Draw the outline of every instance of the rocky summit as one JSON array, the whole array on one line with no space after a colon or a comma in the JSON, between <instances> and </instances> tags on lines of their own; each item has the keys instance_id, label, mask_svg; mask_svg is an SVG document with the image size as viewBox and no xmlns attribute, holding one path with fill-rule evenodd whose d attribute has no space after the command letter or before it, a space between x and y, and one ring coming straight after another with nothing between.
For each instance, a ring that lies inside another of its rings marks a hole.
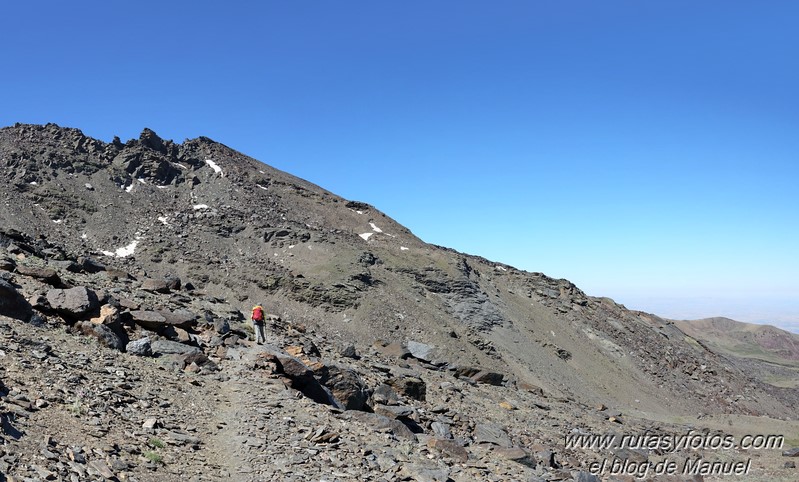
<instances>
[{"instance_id":1,"label":"rocky summit","mask_svg":"<svg viewBox=\"0 0 799 482\"><path fill-rule=\"evenodd\" d=\"M588 296L572 283L428 244L367 202L348 200L203 137L174 144L146 128L137 140L104 142L67 127L17 124L0 132L0 481L210 481L215 480L526 481L665 480L653 467L665 460L681 464L670 480L700 480L714 473L698 471L698 455L731 463L750 460L746 480L796 480L797 473L778 451L654 446L627 448L618 442L624 434L728 436L784 431L787 454L798 441L796 420L797 389L768 384L665 319L627 309L609 299ZM256 303L267 309L266 342L256 345L249 314ZM616 437L606 446L576 446L568 440L598 433Z\"/></svg>"}]
</instances>

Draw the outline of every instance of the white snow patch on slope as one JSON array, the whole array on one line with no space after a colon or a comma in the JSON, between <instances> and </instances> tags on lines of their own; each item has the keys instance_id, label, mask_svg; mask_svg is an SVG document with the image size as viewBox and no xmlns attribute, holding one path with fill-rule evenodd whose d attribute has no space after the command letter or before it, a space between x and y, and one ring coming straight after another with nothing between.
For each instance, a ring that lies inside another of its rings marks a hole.
<instances>
[{"instance_id":1,"label":"white snow patch on slope","mask_svg":"<svg viewBox=\"0 0 799 482\"><path fill-rule=\"evenodd\" d=\"M198 205L193 205L193 209L196 210L205 209L209 209L209 206L205 204L196 204Z\"/></svg>"},{"instance_id":2,"label":"white snow patch on slope","mask_svg":"<svg viewBox=\"0 0 799 482\"><path fill-rule=\"evenodd\" d=\"M225 175L222 171L221 167L212 160L210 159L206 159L205 161L216 173L220 173L223 177Z\"/></svg>"},{"instance_id":3,"label":"white snow patch on slope","mask_svg":"<svg viewBox=\"0 0 799 482\"><path fill-rule=\"evenodd\" d=\"M132 182L130 185L125 188L126 193L127 192L131 192L134 186L134 185Z\"/></svg>"},{"instance_id":4,"label":"white snow patch on slope","mask_svg":"<svg viewBox=\"0 0 799 482\"><path fill-rule=\"evenodd\" d=\"M402 246L400 248L401 251L405 251L409 250L409 248Z\"/></svg>"},{"instance_id":5,"label":"white snow patch on slope","mask_svg":"<svg viewBox=\"0 0 799 482\"><path fill-rule=\"evenodd\" d=\"M157 218L162 224L167 225L168 225L167 217L165 216L161 216Z\"/></svg>"},{"instance_id":6,"label":"white snow patch on slope","mask_svg":"<svg viewBox=\"0 0 799 482\"><path fill-rule=\"evenodd\" d=\"M64 221L60 219L56 219L58 220L53 220L51 221L56 224L60 224Z\"/></svg>"},{"instance_id":7,"label":"white snow patch on slope","mask_svg":"<svg viewBox=\"0 0 799 482\"><path fill-rule=\"evenodd\" d=\"M140 179L137 179L140 183L145 184L146 184L146 180L142 178L138 178Z\"/></svg>"},{"instance_id":8,"label":"white snow patch on slope","mask_svg":"<svg viewBox=\"0 0 799 482\"><path fill-rule=\"evenodd\" d=\"M263 186L259 184L256 184L257 187L263 190L268 190L268 188Z\"/></svg>"},{"instance_id":9,"label":"white snow patch on slope","mask_svg":"<svg viewBox=\"0 0 799 482\"><path fill-rule=\"evenodd\" d=\"M33 185L37 185L39 184L35 181L32 181L28 184Z\"/></svg>"},{"instance_id":10,"label":"white snow patch on slope","mask_svg":"<svg viewBox=\"0 0 799 482\"><path fill-rule=\"evenodd\" d=\"M159 189L165 189L171 186L167 185L160 185L156 187Z\"/></svg>"},{"instance_id":11,"label":"white snow patch on slope","mask_svg":"<svg viewBox=\"0 0 799 482\"><path fill-rule=\"evenodd\" d=\"M110 251L102 251L102 254L113 257L126 257L132 255L138 245L141 236L137 233L134 239L131 243L126 246L119 248L112 252Z\"/></svg>"},{"instance_id":12,"label":"white snow patch on slope","mask_svg":"<svg viewBox=\"0 0 799 482\"><path fill-rule=\"evenodd\" d=\"M367 240L375 233L370 233L372 232L368 233L359 234L359 236L365 240Z\"/></svg>"},{"instance_id":13,"label":"white snow patch on slope","mask_svg":"<svg viewBox=\"0 0 799 482\"><path fill-rule=\"evenodd\" d=\"M384 232L373 223L371 222L369 223L373 230L374 231L377 233L381 233Z\"/></svg>"}]
</instances>

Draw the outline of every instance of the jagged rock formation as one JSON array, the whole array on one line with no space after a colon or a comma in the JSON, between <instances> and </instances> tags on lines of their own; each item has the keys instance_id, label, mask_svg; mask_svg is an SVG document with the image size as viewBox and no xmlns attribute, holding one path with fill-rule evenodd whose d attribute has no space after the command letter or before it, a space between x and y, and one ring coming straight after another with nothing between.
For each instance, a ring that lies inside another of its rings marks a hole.
<instances>
[{"instance_id":1,"label":"jagged rock formation","mask_svg":"<svg viewBox=\"0 0 799 482\"><path fill-rule=\"evenodd\" d=\"M270 480L274 479L459 480L592 480L586 470L594 454L563 447L563 436L574 431L607 431L623 422L628 430L649 430L653 420L718 413L788 418L799 401L796 391L763 384L657 316L627 310L609 299L591 298L570 283L427 244L369 204L346 200L298 178L276 170L204 137L175 144L146 129L138 140L103 142L51 124L14 126L0 130L0 314L4 432L0 472L26 478L74 480ZM267 345L252 345L246 318L254 303L273 311ZM660 422L656 429L675 433L685 428Z\"/></svg>"}]
</instances>

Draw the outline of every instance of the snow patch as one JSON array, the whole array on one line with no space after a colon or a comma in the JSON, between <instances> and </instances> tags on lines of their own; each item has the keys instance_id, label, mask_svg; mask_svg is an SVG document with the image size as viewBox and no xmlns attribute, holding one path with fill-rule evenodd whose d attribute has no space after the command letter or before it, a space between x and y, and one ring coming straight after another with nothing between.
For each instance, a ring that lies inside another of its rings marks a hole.
<instances>
[{"instance_id":1,"label":"snow patch","mask_svg":"<svg viewBox=\"0 0 799 482\"><path fill-rule=\"evenodd\" d=\"M60 224L64 221L60 219L56 219L58 220L53 220L51 221L56 224Z\"/></svg>"},{"instance_id":2,"label":"snow patch","mask_svg":"<svg viewBox=\"0 0 799 482\"><path fill-rule=\"evenodd\" d=\"M205 204L195 204L197 205L193 205L193 209L196 210L205 209L209 209L209 206Z\"/></svg>"},{"instance_id":3,"label":"snow patch","mask_svg":"<svg viewBox=\"0 0 799 482\"><path fill-rule=\"evenodd\" d=\"M368 241L368 239L375 233L370 233L372 232L368 233L359 234L360 237Z\"/></svg>"},{"instance_id":4,"label":"snow patch","mask_svg":"<svg viewBox=\"0 0 799 482\"><path fill-rule=\"evenodd\" d=\"M377 233L382 233L383 231L379 228L372 222L369 223L373 230L374 231Z\"/></svg>"},{"instance_id":5,"label":"snow patch","mask_svg":"<svg viewBox=\"0 0 799 482\"><path fill-rule=\"evenodd\" d=\"M167 217L165 216L161 216L157 218L162 224L167 225L168 225Z\"/></svg>"},{"instance_id":6,"label":"snow patch","mask_svg":"<svg viewBox=\"0 0 799 482\"><path fill-rule=\"evenodd\" d=\"M87 239L87 237L86 233L84 233L81 235L81 239Z\"/></svg>"},{"instance_id":7,"label":"snow patch","mask_svg":"<svg viewBox=\"0 0 799 482\"><path fill-rule=\"evenodd\" d=\"M32 181L28 184L33 185L37 185L39 184L35 181Z\"/></svg>"},{"instance_id":8,"label":"snow patch","mask_svg":"<svg viewBox=\"0 0 799 482\"><path fill-rule=\"evenodd\" d=\"M167 185L158 185L160 186L155 186L159 189L166 189L171 186Z\"/></svg>"},{"instance_id":9,"label":"snow patch","mask_svg":"<svg viewBox=\"0 0 799 482\"><path fill-rule=\"evenodd\" d=\"M256 184L257 187L263 190L267 190L269 189L259 184Z\"/></svg>"},{"instance_id":10,"label":"snow patch","mask_svg":"<svg viewBox=\"0 0 799 482\"><path fill-rule=\"evenodd\" d=\"M223 177L225 175L222 171L221 167L212 160L210 159L206 159L205 161L207 165L209 165L216 173L220 173Z\"/></svg>"},{"instance_id":11,"label":"snow patch","mask_svg":"<svg viewBox=\"0 0 799 482\"><path fill-rule=\"evenodd\" d=\"M131 192L134 186L134 185L132 182L130 185L125 188L126 193L127 192Z\"/></svg>"},{"instance_id":12,"label":"snow patch","mask_svg":"<svg viewBox=\"0 0 799 482\"><path fill-rule=\"evenodd\" d=\"M508 271L507 268L500 266L496 266L496 270L497 269L504 272Z\"/></svg>"},{"instance_id":13,"label":"snow patch","mask_svg":"<svg viewBox=\"0 0 799 482\"><path fill-rule=\"evenodd\" d=\"M405 251L409 250L409 248L402 246L400 248L401 251Z\"/></svg>"},{"instance_id":14,"label":"snow patch","mask_svg":"<svg viewBox=\"0 0 799 482\"><path fill-rule=\"evenodd\" d=\"M120 257L120 258L129 256L133 254L140 240L142 239L138 232L131 243L126 246L119 248L112 252L110 251L102 251L102 254L112 257Z\"/></svg>"},{"instance_id":15,"label":"snow patch","mask_svg":"<svg viewBox=\"0 0 799 482\"><path fill-rule=\"evenodd\" d=\"M146 184L146 180L142 178L139 178L137 179L140 183L145 184Z\"/></svg>"}]
</instances>

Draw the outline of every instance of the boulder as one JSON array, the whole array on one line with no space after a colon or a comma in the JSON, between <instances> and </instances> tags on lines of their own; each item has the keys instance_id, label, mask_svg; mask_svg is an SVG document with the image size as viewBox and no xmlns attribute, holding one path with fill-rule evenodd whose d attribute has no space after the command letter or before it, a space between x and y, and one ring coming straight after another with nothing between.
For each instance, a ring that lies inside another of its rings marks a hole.
<instances>
[{"instance_id":1,"label":"boulder","mask_svg":"<svg viewBox=\"0 0 799 482\"><path fill-rule=\"evenodd\" d=\"M277 350L273 350L265 349L266 353L275 361L279 368L291 381L291 387L298 390L311 399L318 403L330 405L340 409L345 408L327 387L321 384L314 376L314 372L299 359L284 352Z\"/></svg>"},{"instance_id":2,"label":"boulder","mask_svg":"<svg viewBox=\"0 0 799 482\"><path fill-rule=\"evenodd\" d=\"M433 346L426 344L414 341L408 341L406 346L411 355L415 358L423 361L428 362L432 361L436 356L436 350Z\"/></svg>"},{"instance_id":3,"label":"boulder","mask_svg":"<svg viewBox=\"0 0 799 482\"><path fill-rule=\"evenodd\" d=\"M313 376L313 371L299 359L293 356L279 352L278 351L275 355L277 361L283 373L293 379L305 378Z\"/></svg>"},{"instance_id":4,"label":"boulder","mask_svg":"<svg viewBox=\"0 0 799 482\"><path fill-rule=\"evenodd\" d=\"M320 382L331 390L336 399L343 405L346 410L362 410L365 405L369 395L365 384L357 372L351 369L334 366L324 366L317 375Z\"/></svg>"},{"instance_id":5,"label":"boulder","mask_svg":"<svg viewBox=\"0 0 799 482\"><path fill-rule=\"evenodd\" d=\"M75 262L71 260L55 260L53 261L49 261L49 263L57 268L71 272L76 273L80 273L81 269L80 265Z\"/></svg>"},{"instance_id":6,"label":"boulder","mask_svg":"<svg viewBox=\"0 0 799 482\"><path fill-rule=\"evenodd\" d=\"M149 330L157 331L165 325L166 319L162 314L156 311L144 310L132 310L129 314L135 323Z\"/></svg>"},{"instance_id":7,"label":"boulder","mask_svg":"<svg viewBox=\"0 0 799 482\"><path fill-rule=\"evenodd\" d=\"M476 424L474 432L475 443L479 444L484 443L495 445L502 447L509 448L513 446L509 436L503 428L496 424L490 423Z\"/></svg>"},{"instance_id":8,"label":"boulder","mask_svg":"<svg viewBox=\"0 0 799 482\"><path fill-rule=\"evenodd\" d=\"M83 271L87 273L97 273L106 270L106 267L92 258L86 257L80 257L77 261Z\"/></svg>"},{"instance_id":9,"label":"boulder","mask_svg":"<svg viewBox=\"0 0 799 482\"><path fill-rule=\"evenodd\" d=\"M532 455L527 451L519 447L512 447L508 448L502 447L495 447L494 453L504 458L532 468L536 468L536 462Z\"/></svg>"},{"instance_id":10,"label":"boulder","mask_svg":"<svg viewBox=\"0 0 799 482\"><path fill-rule=\"evenodd\" d=\"M151 343L151 348L154 354L167 355L172 354L183 355L187 355L200 352L200 348L193 346L168 340L156 340Z\"/></svg>"},{"instance_id":11,"label":"boulder","mask_svg":"<svg viewBox=\"0 0 799 482\"><path fill-rule=\"evenodd\" d=\"M438 451L452 459L460 463L464 463L468 461L468 453L465 448L458 444L455 440L449 439L430 438L427 443L428 447L432 448Z\"/></svg>"},{"instance_id":12,"label":"boulder","mask_svg":"<svg viewBox=\"0 0 799 482\"><path fill-rule=\"evenodd\" d=\"M198 317L192 312L185 309L179 309L174 311L160 310L159 311L165 319L166 324L172 326L186 330L190 329Z\"/></svg>"},{"instance_id":13,"label":"boulder","mask_svg":"<svg viewBox=\"0 0 799 482\"><path fill-rule=\"evenodd\" d=\"M450 426L444 422L440 422L436 421L431 423L431 429L437 438L444 439L452 439L453 437Z\"/></svg>"},{"instance_id":14,"label":"boulder","mask_svg":"<svg viewBox=\"0 0 799 482\"><path fill-rule=\"evenodd\" d=\"M99 308L99 302L97 296L93 291L83 287L76 287L68 289L53 289L48 291L46 297L51 308L66 318L73 319L78 319L94 312Z\"/></svg>"},{"instance_id":15,"label":"boulder","mask_svg":"<svg viewBox=\"0 0 799 482\"><path fill-rule=\"evenodd\" d=\"M12 284L0 278L0 314L5 316L24 321L28 321L33 314L32 307L28 302L16 289Z\"/></svg>"},{"instance_id":16,"label":"boulder","mask_svg":"<svg viewBox=\"0 0 799 482\"><path fill-rule=\"evenodd\" d=\"M399 420L392 419L378 414L358 411L352 411L346 413L351 414L352 418L372 427L376 430L390 430L395 436L412 441L416 441L417 437L411 429Z\"/></svg>"},{"instance_id":17,"label":"boulder","mask_svg":"<svg viewBox=\"0 0 799 482\"><path fill-rule=\"evenodd\" d=\"M100 324L95 324L91 322L82 322L80 321L75 324L75 328L86 336L90 336L96 339L102 345L117 350L122 351L125 346L120 337L106 325Z\"/></svg>"},{"instance_id":18,"label":"boulder","mask_svg":"<svg viewBox=\"0 0 799 482\"><path fill-rule=\"evenodd\" d=\"M388 357L405 359L411 357L411 353L402 343L398 342L392 342L387 345L383 346L379 344L375 347L379 352Z\"/></svg>"},{"instance_id":19,"label":"boulder","mask_svg":"<svg viewBox=\"0 0 799 482\"><path fill-rule=\"evenodd\" d=\"M224 335L231 331L230 324L228 320L220 318L216 318L213 322L214 326L214 331L220 335Z\"/></svg>"},{"instance_id":20,"label":"boulder","mask_svg":"<svg viewBox=\"0 0 799 482\"><path fill-rule=\"evenodd\" d=\"M794 447L792 448L782 452L782 456L787 457L799 457L799 447Z\"/></svg>"},{"instance_id":21,"label":"boulder","mask_svg":"<svg viewBox=\"0 0 799 482\"><path fill-rule=\"evenodd\" d=\"M357 359L359 356L356 349L354 345L350 344L340 348L339 355L346 358L350 358Z\"/></svg>"},{"instance_id":22,"label":"boulder","mask_svg":"<svg viewBox=\"0 0 799 482\"><path fill-rule=\"evenodd\" d=\"M91 319L90 321L95 324L100 324L107 325L116 324L119 319L119 309L111 305L102 305L100 308L100 312L99 316Z\"/></svg>"},{"instance_id":23,"label":"boulder","mask_svg":"<svg viewBox=\"0 0 799 482\"><path fill-rule=\"evenodd\" d=\"M23 265L17 265L16 269L17 273L27 276L42 280L48 284L55 286L60 285L61 281L56 271L51 268L31 267Z\"/></svg>"},{"instance_id":24,"label":"boulder","mask_svg":"<svg viewBox=\"0 0 799 482\"><path fill-rule=\"evenodd\" d=\"M15 262L11 259L6 257L2 257L1 259L0 257L0 270L3 271L12 271L14 270L16 266Z\"/></svg>"},{"instance_id":25,"label":"boulder","mask_svg":"<svg viewBox=\"0 0 799 482\"><path fill-rule=\"evenodd\" d=\"M397 394L391 386L385 384L381 384L373 391L372 398L373 402L386 405L397 405L399 402L399 398Z\"/></svg>"},{"instance_id":26,"label":"boulder","mask_svg":"<svg viewBox=\"0 0 799 482\"><path fill-rule=\"evenodd\" d=\"M149 279L145 279L142 283L140 288L145 291L155 292L159 293L166 294L170 293L169 283L165 280Z\"/></svg>"},{"instance_id":27,"label":"boulder","mask_svg":"<svg viewBox=\"0 0 799 482\"><path fill-rule=\"evenodd\" d=\"M132 355L141 356L151 356L153 353L149 337L145 337L131 342L130 342L125 346L125 351Z\"/></svg>"},{"instance_id":28,"label":"boulder","mask_svg":"<svg viewBox=\"0 0 799 482\"><path fill-rule=\"evenodd\" d=\"M160 331L166 328L171 327L180 328L185 330L190 329L196 317L191 311L181 309L173 312L165 310L152 311L150 310L134 310L129 313L134 322L146 329L153 331Z\"/></svg>"},{"instance_id":29,"label":"boulder","mask_svg":"<svg viewBox=\"0 0 799 482\"><path fill-rule=\"evenodd\" d=\"M401 376L389 379L386 384L392 387L398 394L421 401L425 401L426 397L426 385L424 381L419 378L410 376Z\"/></svg>"},{"instance_id":30,"label":"boulder","mask_svg":"<svg viewBox=\"0 0 799 482\"><path fill-rule=\"evenodd\" d=\"M392 406L376 404L373 408L374 413L385 416L392 419L406 418L411 416L414 412L413 408L409 407L401 406Z\"/></svg>"},{"instance_id":31,"label":"boulder","mask_svg":"<svg viewBox=\"0 0 799 482\"><path fill-rule=\"evenodd\" d=\"M482 370L475 374L470 379L476 383L488 384L497 386L501 386L503 382L503 375L499 373Z\"/></svg>"}]
</instances>

